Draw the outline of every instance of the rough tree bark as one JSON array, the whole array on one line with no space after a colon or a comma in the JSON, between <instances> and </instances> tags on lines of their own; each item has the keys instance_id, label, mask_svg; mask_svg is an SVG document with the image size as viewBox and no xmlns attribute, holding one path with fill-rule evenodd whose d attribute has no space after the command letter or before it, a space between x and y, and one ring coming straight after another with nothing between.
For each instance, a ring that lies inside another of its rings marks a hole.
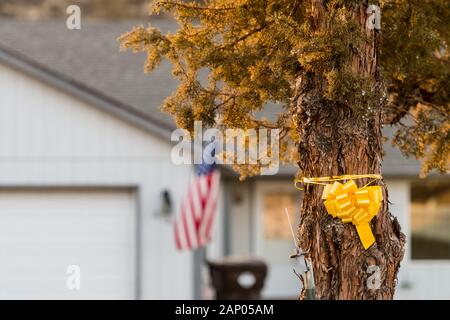
<instances>
[{"instance_id":1,"label":"rough tree bark","mask_svg":"<svg viewBox=\"0 0 450 320\"><path fill-rule=\"evenodd\" d=\"M397 274L404 252L405 236L401 233L399 224L389 211L387 189L383 181L376 183L382 186L384 199L381 209L371 223L371 227L377 242L366 251L361 244L354 226L350 224L344 224L327 214L321 196L324 187L317 185L309 185L305 187L300 224L298 234L302 250L309 251L313 264L317 299L392 299L395 291ZM302 74L296 81L292 105L293 117L302 141L298 145L300 171L304 177L316 177L349 174L381 173L382 148L381 117L380 111L374 113L369 121L362 121L352 110L351 106L330 104L324 100L325 81L322 77L311 74ZM354 8L353 17L368 35L370 40L360 49L359 54L354 54L349 62L353 72L377 78L377 44L378 32L374 30L366 30L366 5L359 5ZM331 27L324 20L324 8L321 0L313 1L313 22L316 29ZM366 283L370 274L366 271L371 264L380 267L381 285L378 290L369 289ZM357 180L358 185L365 184L366 180Z\"/></svg>"}]
</instances>

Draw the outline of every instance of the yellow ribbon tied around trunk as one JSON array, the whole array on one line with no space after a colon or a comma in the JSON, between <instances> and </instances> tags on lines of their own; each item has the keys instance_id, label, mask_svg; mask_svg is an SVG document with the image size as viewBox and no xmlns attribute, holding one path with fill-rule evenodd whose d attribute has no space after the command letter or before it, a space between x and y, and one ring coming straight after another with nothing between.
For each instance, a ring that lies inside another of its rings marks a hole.
<instances>
[{"instance_id":1,"label":"yellow ribbon tied around trunk","mask_svg":"<svg viewBox=\"0 0 450 320\"><path fill-rule=\"evenodd\" d=\"M368 186L376 180L381 179L381 175L342 175L344 176L312 178L304 178L300 180L296 180L296 185L298 182L324 185L322 196L326 210L334 218L339 218L344 223L352 223L356 228L359 237L363 246L366 250L375 243L375 239L369 224L379 211L383 198L381 186ZM363 178L372 178L373 180L361 188L357 186L353 179L360 179ZM348 180L344 183L339 183L343 180Z\"/></svg>"}]
</instances>

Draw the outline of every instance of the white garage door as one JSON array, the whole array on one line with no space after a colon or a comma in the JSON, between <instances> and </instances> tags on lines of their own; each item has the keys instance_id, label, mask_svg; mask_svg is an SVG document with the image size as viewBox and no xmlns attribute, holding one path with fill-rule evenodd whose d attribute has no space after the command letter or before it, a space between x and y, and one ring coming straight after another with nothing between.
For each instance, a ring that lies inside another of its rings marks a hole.
<instances>
[{"instance_id":1,"label":"white garage door","mask_svg":"<svg viewBox=\"0 0 450 320\"><path fill-rule=\"evenodd\" d=\"M0 189L0 299L130 299L135 297L136 263L136 212L133 192L129 190L108 191L94 190L4 190ZM77 278L79 274L81 288L77 289ZM68 272L69 266L76 266Z\"/></svg>"}]
</instances>

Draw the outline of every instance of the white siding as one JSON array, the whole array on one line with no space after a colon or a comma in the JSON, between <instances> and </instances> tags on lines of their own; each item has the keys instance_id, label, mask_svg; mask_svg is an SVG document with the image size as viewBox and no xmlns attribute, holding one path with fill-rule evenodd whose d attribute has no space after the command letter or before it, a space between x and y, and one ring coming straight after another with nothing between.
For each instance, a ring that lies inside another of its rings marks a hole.
<instances>
[{"instance_id":1,"label":"white siding","mask_svg":"<svg viewBox=\"0 0 450 320\"><path fill-rule=\"evenodd\" d=\"M252 254L252 242L253 232L255 227L254 222L252 219L251 206L251 198L254 194L254 190L250 187L252 182L231 182L229 184L228 205L230 217L230 233L229 237L230 241L230 254L238 256L244 256Z\"/></svg>"},{"instance_id":2,"label":"white siding","mask_svg":"<svg viewBox=\"0 0 450 320\"><path fill-rule=\"evenodd\" d=\"M390 209L394 216L398 217L403 232L406 236L407 241L405 251L405 256L401 265L398 277L398 287L396 293L396 299L450 299L450 261L446 260L411 260L411 235L410 180L387 180L389 191L389 199L392 203Z\"/></svg>"},{"instance_id":3,"label":"white siding","mask_svg":"<svg viewBox=\"0 0 450 320\"><path fill-rule=\"evenodd\" d=\"M139 198L138 209L140 213L142 240L141 246L142 298L192 298L192 256L187 253L177 253L174 247L171 222L156 216L160 205L160 194L163 189L169 189L173 197L175 210L179 205L179 201L190 174L190 168L186 166L174 166L170 160L170 143L157 138L122 121L7 67L0 65L0 187L29 186L103 187L134 186L139 188Z\"/></svg>"}]
</instances>

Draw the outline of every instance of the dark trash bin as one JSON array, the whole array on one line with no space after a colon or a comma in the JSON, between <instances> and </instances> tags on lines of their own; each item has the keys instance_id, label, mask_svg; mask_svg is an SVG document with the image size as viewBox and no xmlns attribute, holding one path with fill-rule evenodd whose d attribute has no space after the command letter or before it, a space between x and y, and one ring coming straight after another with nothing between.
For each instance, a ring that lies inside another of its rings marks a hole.
<instances>
[{"instance_id":1,"label":"dark trash bin","mask_svg":"<svg viewBox=\"0 0 450 320\"><path fill-rule=\"evenodd\" d=\"M245 300L260 299L265 280L267 273L267 265L264 261L257 259L229 259L212 261L208 261L209 270L212 284L215 290L216 295L216 299L223 300L228 300L232 299L241 300Z\"/></svg>"}]
</instances>

